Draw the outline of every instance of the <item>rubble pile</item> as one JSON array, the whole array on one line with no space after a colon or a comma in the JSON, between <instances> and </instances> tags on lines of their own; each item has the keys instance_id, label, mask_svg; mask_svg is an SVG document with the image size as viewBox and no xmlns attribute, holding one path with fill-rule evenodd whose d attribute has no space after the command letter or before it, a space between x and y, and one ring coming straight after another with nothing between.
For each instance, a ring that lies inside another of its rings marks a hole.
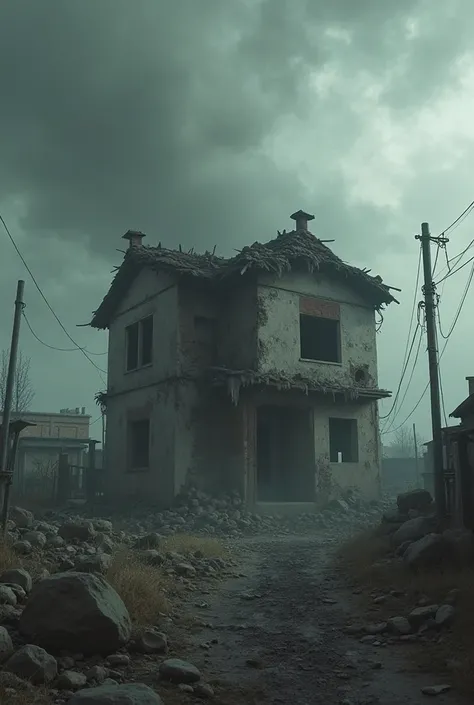
<instances>
[{"instance_id":1,"label":"rubble pile","mask_svg":"<svg viewBox=\"0 0 474 705\"><path fill-rule=\"evenodd\" d=\"M45 688L52 702L91 705L113 705L121 703L136 705L158 705L162 702L157 693L145 684L136 682L136 668L145 658L145 667L154 669L156 679L201 697L212 697L212 689L194 665L170 656L169 639L165 629L173 623L175 614L160 616L159 623L134 628L126 606L119 595L107 581L107 572L115 554L124 550L134 560L160 567L165 575L173 578L173 585L181 584L185 588L194 589L202 579L210 580L232 574L234 561L226 557L206 557L199 549L179 552L167 550L164 537L156 532L138 533L115 531L111 522L103 519L38 519L29 511L14 506L8 528L8 544L18 559L18 565L0 573L0 698L5 693L11 700L22 692L33 700L35 686Z\"/></svg>"},{"instance_id":2,"label":"rubble pile","mask_svg":"<svg viewBox=\"0 0 474 705\"><path fill-rule=\"evenodd\" d=\"M281 536L293 534L303 534L313 530L315 531L350 527L363 528L376 522L384 511L389 508L390 502L386 500L379 502L364 502L353 490L342 494L340 498L330 501L325 508L308 512L283 513L277 514L251 513L244 508L241 497L236 494L215 498L193 488L178 496L174 507L166 510L157 512L145 506L137 506L126 515L121 515L115 511L108 514L115 522L125 522L134 532L157 531L164 536L176 533L193 533L191 534L234 538L263 535ZM87 507L83 507L83 515L87 515ZM71 513L78 510L77 506L71 509Z\"/></svg>"}]
</instances>

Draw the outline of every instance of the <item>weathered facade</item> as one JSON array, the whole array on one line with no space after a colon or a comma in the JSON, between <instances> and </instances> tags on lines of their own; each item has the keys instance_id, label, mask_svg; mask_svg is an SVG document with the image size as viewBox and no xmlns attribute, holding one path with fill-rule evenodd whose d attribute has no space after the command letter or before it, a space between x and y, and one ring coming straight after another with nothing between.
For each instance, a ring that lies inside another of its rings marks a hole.
<instances>
[{"instance_id":1,"label":"weathered facade","mask_svg":"<svg viewBox=\"0 0 474 705\"><path fill-rule=\"evenodd\" d=\"M449 415L460 420L459 426L453 427L450 435L451 441L451 449L453 460L453 502L451 507L454 523L461 527L474 530L474 377L467 377L468 387L468 397Z\"/></svg>"},{"instance_id":2,"label":"weathered facade","mask_svg":"<svg viewBox=\"0 0 474 705\"><path fill-rule=\"evenodd\" d=\"M378 388L375 312L395 299L381 279L342 262L326 245L307 230L308 215L298 211L295 230L263 244L256 243L229 259L143 246L142 234L128 231L129 248L106 297L94 315L91 326L109 329L109 352L107 402L106 473L108 494L118 499L136 496L167 505L187 482L211 492L239 491L249 506L272 509L276 504L313 504L340 488L359 487L366 497L375 498L379 492L380 449L377 400L390 394Z\"/></svg>"}]
</instances>

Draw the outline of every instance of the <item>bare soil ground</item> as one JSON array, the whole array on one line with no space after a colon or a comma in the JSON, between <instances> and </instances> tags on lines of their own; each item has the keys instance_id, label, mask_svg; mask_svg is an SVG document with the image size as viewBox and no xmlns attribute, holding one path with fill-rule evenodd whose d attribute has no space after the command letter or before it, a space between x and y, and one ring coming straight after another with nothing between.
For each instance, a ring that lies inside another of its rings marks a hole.
<instances>
[{"instance_id":1,"label":"bare soil ground","mask_svg":"<svg viewBox=\"0 0 474 705\"><path fill-rule=\"evenodd\" d=\"M357 596L353 595L344 578L335 571L332 561L337 546L330 538L312 538L241 540L235 548L242 558L241 576L230 579L209 592L193 593L189 608L199 622L182 636L187 649L183 656L199 666L205 680L214 686L217 703L249 705L269 703L363 705L378 703L385 705L417 705L430 697L421 693L422 687L441 684L438 678L417 672L409 666L403 644L383 648L363 643L359 638L348 636L345 630L348 624L365 620L358 610ZM465 701L453 690L436 698L442 705L462 705ZM186 702L188 696L183 692L179 702Z\"/></svg>"}]
</instances>

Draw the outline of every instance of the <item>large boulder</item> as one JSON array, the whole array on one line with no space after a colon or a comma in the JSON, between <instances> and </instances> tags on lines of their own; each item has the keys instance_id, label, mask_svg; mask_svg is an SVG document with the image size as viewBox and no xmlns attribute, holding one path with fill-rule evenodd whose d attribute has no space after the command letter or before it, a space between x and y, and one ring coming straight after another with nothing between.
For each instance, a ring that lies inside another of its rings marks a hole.
<instances>
[{"instance_id":1,"label":"large boulder","mask_svg":"<svg viewBox=\"0 0 474 705\"><path fill-rule=\"evenodd\" d=\"M17 506L15 506L10 509L9 515L11 520L15 523L18 528L32 528L34 521L34 515L30 511Z\"/></svg>"},{"instance_id":2,"label":"large boulder","mask_svg":"<svg viewBox=\"0 0 474 705\"><path fill-rule=\"evenodd\" d=\"M407 549L403 557L404 561L408 567L416 571L423 570L436 570L443 566L452 565L454 558L452 551L452 543L440 534L430 533L417 541L413 542Z\"/></svg>"},{"instance_id":3,"label":"large boulder","mask_svg":"<svg viewBox=\"0 0 474 705\"><path fill-rule=\"evenodd\" d=\"M431 494L426 489L417 489L398 495L397 500L397 505L401 514L407 514L412 510L423 513L430 512L433 508L433 500Z\"/></svg>"},{"instance_id":4,"label":"large boulder","mask_svg":"<svg viewBox=\"0 0 474 705\"><path fill-rule=\"evenodd\" d=\"M33 590L20 619L19 627L22 634L45 648L55 651L67 651L80 652L86 655L112 653L128 642L131 635L131 622L129 614L121 598L116 592L102 577L92 573L67 572L53 575L41 581Z\"/></svg>"},{"instance_id":5,"label":"large boulder","mask_svg":"<svg viewBox=\"0 0 474 705\"><path fill-rule=\"evenodd\" d=\"M394 533L392 537L393 545L397 547L408 541L417 541L433 531L434 527L433 521L425 517L417 517L404 522Z\"/></svg>"},{"instance_id":6,"label":"large boulder","mask_svg":"<svg viewBox=\"0 0 474 705\"><path fill-rule=\"evenodd\" d=\"M69 701L67 705L163 705L163 702L158 694L150 688L144 684L138 683L130 683L122 685L103 685L78 691Z\"/></svg>"},{"instance_id":7,"label":"large boulder","mask_svg":"<svg viewBox=\"0 0 474 705\"><path fill-rule=\"evenodd\" d=\"M84 541L88 541L94 538L96 533L93 525L91 521L83 520L77 521L69 521L61 525L58 532L59 536L66 541L75 540Z\"/></svg>"}]
</instances>

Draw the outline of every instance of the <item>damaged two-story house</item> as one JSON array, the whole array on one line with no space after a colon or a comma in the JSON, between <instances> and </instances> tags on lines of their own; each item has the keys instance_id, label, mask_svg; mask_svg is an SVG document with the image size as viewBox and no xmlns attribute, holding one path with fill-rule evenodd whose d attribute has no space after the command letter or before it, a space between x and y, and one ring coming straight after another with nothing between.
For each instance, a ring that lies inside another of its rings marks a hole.
<instances>
[{"instance_id":1,"label":"damaged two-story house","mask_svg":"<svg viewBox=\"0 0 474 705\"><path fill-rule=\"evenodd\" d=\"M91 322L92 327L109 330L106 457L106 491L111 499L124 500L135 497L166 506L188 482L212 493L239 491L248 507L264 510L283 503L314 504L341 488L358 488L369 499L379 495L380 446L377 401L391 393L378 388L375 312L395 300L382 279L345 263L307 229L312 216L301 211L290 216L296 221L294 231L282 233L264 244L255 242L231 258L142 245L143 233L129 231L124 236L130 243L109 290Z\"/></svg>"}]
</instances>

